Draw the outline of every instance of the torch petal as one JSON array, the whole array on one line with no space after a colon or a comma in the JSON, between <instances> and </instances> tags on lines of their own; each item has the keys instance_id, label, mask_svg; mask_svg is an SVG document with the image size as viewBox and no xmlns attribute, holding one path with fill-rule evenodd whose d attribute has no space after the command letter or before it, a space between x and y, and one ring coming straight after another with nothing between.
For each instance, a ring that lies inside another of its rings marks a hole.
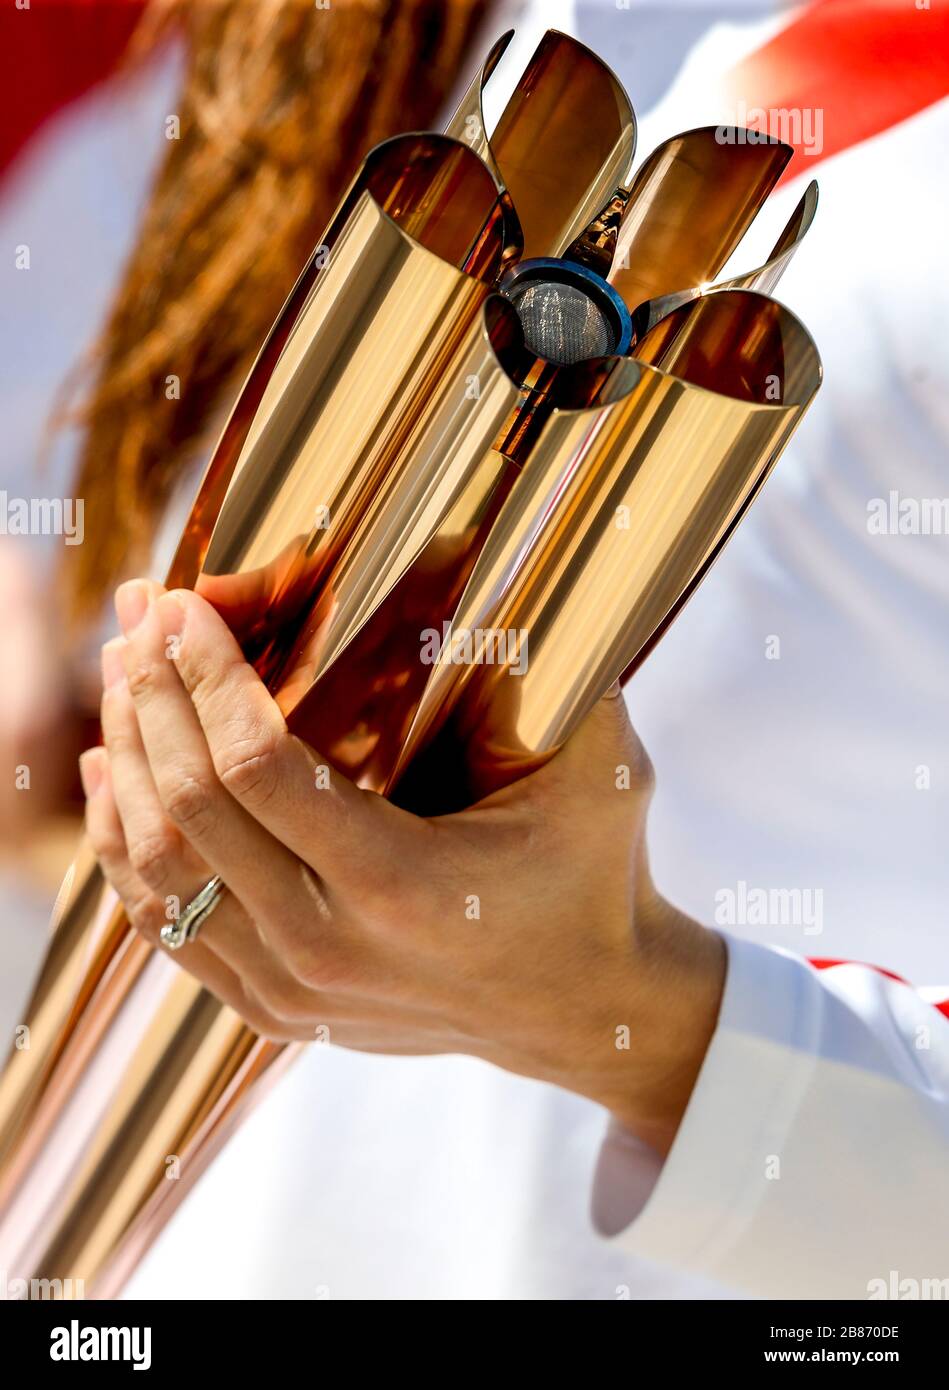
<instances>
[{"instance_id":1,"label":"torch petal","mask_svg":"<svg viewBox=\"0 0 949 1390\"><path fill-rule=\"evenodd\" d=\"M486 131L482 95L511 37L509 32L497 42L446 128L459 139L468 139L510 193L523 233L523 257L558 256L576 239L627 176L635 151L636 120L628 98L617 78L596 54L569 36L552 30L545 33L492 132Z\"/></svg>"},{"instance_id":2,"label":"torch petal","mask_svg":"<svg viewBox=\"0 0 949 1390\"><path fill-rule=\"evenodd\" d=\"M694 289L715 280L784 170L793 148L759 132L709 126L686 132L663 143L652 153L635 175L609 279L633 312L643 302Z\"/></svg>"}]
</instances>

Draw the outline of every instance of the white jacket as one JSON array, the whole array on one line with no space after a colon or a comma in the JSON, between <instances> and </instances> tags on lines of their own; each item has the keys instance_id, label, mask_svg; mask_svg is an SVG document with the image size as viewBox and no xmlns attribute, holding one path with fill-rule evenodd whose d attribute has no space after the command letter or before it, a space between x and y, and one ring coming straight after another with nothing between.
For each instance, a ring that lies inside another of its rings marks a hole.
<instances>
[{"instance_id":1,"label":"white jacket","mask_svg":"<svg viewBox=\"0 0 949 1390\"><path fill-rule=\"evenodd\" d=\"M949 988L920 994L904 982L863 964L829 963L818 968L787 953L727 937L729 964L719 1023L671 1153L663 1164L628 1134L612 1125L601 1155L593 1202L596 1224L631 1253L704 1275L741 1291L780 1298L949 1297Z\"/></svg>"}]
</instances>

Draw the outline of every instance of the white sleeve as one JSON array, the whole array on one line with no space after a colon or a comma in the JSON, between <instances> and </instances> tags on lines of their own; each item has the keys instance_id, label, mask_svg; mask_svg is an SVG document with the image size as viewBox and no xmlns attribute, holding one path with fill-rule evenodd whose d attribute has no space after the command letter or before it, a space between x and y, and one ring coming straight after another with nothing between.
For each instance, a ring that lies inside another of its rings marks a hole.
<instances>
[{"instance_id":1,"label":"white sleeve","mask_svg":"<svg viewBox=\"0 0 949 1390\"><path fill-rule=\"evenodd\" d=\"M752 1295L791 1298L949 1297L949 1020L933 1003L949 991L929 991L932 1000L867 965L841 964L818 970L801 958L726 936L728 973L718 1025L671 1152L665 1162L613 1125L601 1152L592 1211L598 1228L628 1252L691 1271Z\"/></svg>"}]
</instances>

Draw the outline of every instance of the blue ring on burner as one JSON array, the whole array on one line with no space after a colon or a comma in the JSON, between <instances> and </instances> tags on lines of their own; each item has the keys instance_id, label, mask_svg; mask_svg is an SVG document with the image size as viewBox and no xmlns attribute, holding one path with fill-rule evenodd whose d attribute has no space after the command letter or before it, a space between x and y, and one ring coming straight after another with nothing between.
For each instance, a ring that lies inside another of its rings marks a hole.
<instances>
[{"instance_id":1,"label":"blue ring on burner","mask_svg":"<svg viewBox=\"0 0 949 1390\"><path fill-rule=\"evenodd\" d=\"M617 335L617 341L610 355L623 356L629 351L633 334L632 318L625 302L613 286L594 271L583 265L565 258L535 258L524 261L511 269L501 282L500 291L509 297L509 290L526 282L536 280L573 284L585 290L610 321Z\"/></svg>"}]
</instances>

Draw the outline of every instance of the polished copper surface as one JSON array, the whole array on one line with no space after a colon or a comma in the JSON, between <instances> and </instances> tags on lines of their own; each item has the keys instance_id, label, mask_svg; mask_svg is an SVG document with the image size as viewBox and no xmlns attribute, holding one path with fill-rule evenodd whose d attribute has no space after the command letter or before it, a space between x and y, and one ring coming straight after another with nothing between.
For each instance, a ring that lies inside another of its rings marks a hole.
<instances>
[{"instance_id":1,"label":"polished copper surface","mask_svg":"<svg viewBox=\"0 0 949 1390\"><path fill-rule=\"evenodd\" d=\"M555 409L501 510L456 610L452 631L524 634L527 669L512 673L522 656L496 664L439 664L430 683L389 789L399 801L431 812L456 809L533 769L560 746L611 682L635 667L697 584L775 461L818 387L821 368L814 345L800 323L779 304L748 291L719 291L670 314L639 346L636 358L586 364L560 391L589 397L589 405Z\"/></svg>"},{"instance_id":2,"label":"polished copper surface","mask_svg":"<svg viewBox=\"0 0 949 1390\"><path fill-rule=\"evenodd\" d=\"M473 148L496 170L500 181L509 192L524 233L523 258L559 255L576 239L626 179L635 151L635 118L624 90L600 58L570 36L551 30L544 35L492 133L486 131L481 95L511 35L505 35L497 44L448 125L448 132L462 140L468 138Z\"/></svg>"},{"instance_id":3,"label":"polished copper surface","mask_svg":"<svg viewBox=\"0 0 949 1390\"><path fill-rule=\"evenodd\" d=\"M364 263L373 246L408 273L409 247L412 241L432 254L426 266L449 298L453 286L475 300L488 289L520 244L513 242L509 200L501 193L491 172L464 145L437 134L399 136L377 147L367 156L324 236L300 274L241 391L211 459L168 575L169 586L192 586L202 566L228 487L265 429L287 425L287 411L275 401L271 383L277 369L287 381L295 370L283 361L300 319L312 326L332 299L323 292L314 307L315 290L331 265L338 242L344 237L348 268L353 269L360 254ZM347 306L348 329L359 333L357 300L350 299ZM324 390L330 390L326 374L333 364L321 360ZM466 271L464 282L450 276L449 267ZM358 204L360 232L350 224ZM295 350L296 372L301 370L299 343ZM334 284L340 284L339 265L333 275ZM485 284L483 291L475 289L472 280ZM402 287L415 292L410 278Z\"/></svg>"},{"instance_id":4,"label":"polished copper surface","mask_svg":"<svg viewBox=\"0 0 949 1390\"><path fill-rule=\"evenodd\" d=\"M725 264L779 178L793 152L791 147L771 138L757 137L746 143L737 137L752 134L723 127L704 127L674 137L657 148L641 166L632 183L628 205L619 234L616 258L609 278L632 311L643 302L712 282Z\"/></svg>"},{"instance_id":5,"label":"polished copper surface","mask_svg":"<svg viewBox=\"0 0 949 1390\"><path fill-rule=\"evenodd\" d=\"M676 308L714 289L752 289L769 295L774 292L784 272L810 228L816 213L818 198L818 184L813 180L805 191L766 261L755 269L724 278L713 285L698 285L641 303L632 315L634 342L640 339Z\"/></svg>"}]
</instances>

